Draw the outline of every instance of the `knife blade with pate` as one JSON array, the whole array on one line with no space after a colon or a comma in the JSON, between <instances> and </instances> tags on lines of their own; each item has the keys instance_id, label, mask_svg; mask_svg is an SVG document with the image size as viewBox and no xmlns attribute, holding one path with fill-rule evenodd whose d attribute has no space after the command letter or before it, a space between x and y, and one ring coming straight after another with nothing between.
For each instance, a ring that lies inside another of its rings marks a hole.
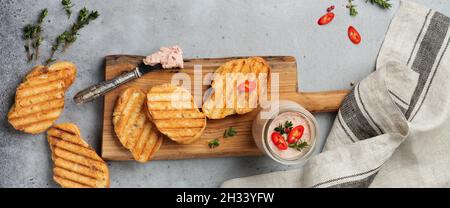
<instances>
[{"instance_id":1,"label":"knife blade with pate","mask_svg":"<svg viewBox=\"0 0 450 208\"><path fill-rule=\"evenodd\" d=\"M123 84L138 78L151 71L162 70L163 68L161 64L157 64L153 66L149 65L145 65L144 63L140 63L134 70L124 73L110 80L107 80L97 84L89 87L77 93L73 98L76 104L83 104L92 101L97 98L107 93Z\"/></svg>"}]
</instances>

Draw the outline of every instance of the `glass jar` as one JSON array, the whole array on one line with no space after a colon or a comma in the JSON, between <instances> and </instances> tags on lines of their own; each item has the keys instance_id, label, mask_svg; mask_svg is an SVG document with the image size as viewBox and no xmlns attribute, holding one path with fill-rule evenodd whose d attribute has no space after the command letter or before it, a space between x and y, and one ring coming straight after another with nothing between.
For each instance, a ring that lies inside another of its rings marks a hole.
<instances>
[{"instance_id":1,"label":"glass jar","mask_svg":"<svg viewBox=\"0 0 450 208\"><path fill-rule=\"evenodd\" d=\"M317 122L313 115L299 104L295 102L287 100L281 100L277 102L273 101L259 112L253 123L252 130L252 134L255 142L259 149L266 155L277 162L287 165L291 165L300 164L306 162L312 155L317 145L316 145L318 138L318 127ZM307 122L309 127L309 134L310 138L309 140L307 152L303 153L299 157L289 158L285 158L281 157L279 153L269 146L269 142L272 142L270 136L269 136L273 129L269 129L273 120L279 115L288 112L294 112Z\"/></svg>"}]
</instances>

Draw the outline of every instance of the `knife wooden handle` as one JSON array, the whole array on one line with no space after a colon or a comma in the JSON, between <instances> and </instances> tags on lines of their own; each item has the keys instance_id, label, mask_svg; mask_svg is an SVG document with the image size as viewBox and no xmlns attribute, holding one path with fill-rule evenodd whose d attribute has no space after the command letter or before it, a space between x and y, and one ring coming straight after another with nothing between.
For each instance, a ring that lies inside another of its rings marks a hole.
<instances>
[{"instance_id":1,"label":"knife wooden handle","mask_svg":"<svg viewBox=\"0 0 450 208\"><path fill-rule=\"evenodd\" d=\"M340 108L341 104L345 97L351 90L338 90L336 91L314 92L309 92L289 93L283 94L282 98L291 100L296 102L305 107L308 111L316 113L319 112L336 112Z\"/></svg>"},{"instance_id":2,"label":"knife wooden handle","mask_svg":"<svg viewBox=\"0 0 450 208\"><path fill-rule=\"evenodd\" d=\"M91 101L107 93L125 83L135 79L141 76L140 72L136 69L129 72L124 73L110 80L107 80L94 85L87 88L79 92L74 96L74 100L76 104L83 104Z\"/></svg>"}]
</instances>

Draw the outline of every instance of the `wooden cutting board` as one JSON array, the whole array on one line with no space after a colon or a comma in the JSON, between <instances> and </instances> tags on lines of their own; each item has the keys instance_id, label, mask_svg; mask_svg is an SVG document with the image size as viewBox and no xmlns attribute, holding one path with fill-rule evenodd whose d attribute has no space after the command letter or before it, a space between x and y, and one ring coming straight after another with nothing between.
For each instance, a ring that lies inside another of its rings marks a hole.
<instances>
[{"instance_id":1,"label":"wooden cutting board","mask_svg":"<svg viewBox=\"0 0 450 208\"><path fill-rule=\"evenodd\" d=\"M231 116L218 120L208 120L206 128L201 138L193 144L185 145L180 145L166 138L158 152L154 156L153 160L164 160L198 158L259 155L262 154L257 147L252 139L251 130L252 122L258 111L254 110L253 112L243 115L237 115ZM178 72L182 72L188 74L194 81L194 65L202 65L202 71L203 75L214 72L219 66L226 62L240 57L232 57L228 58L219 58L193 59L185 60L185 69L166 70L163 72L151 72L138 79L128 83L113 91L105 95L104 104L103 134L101 155L106 160L133 160L132 155L120 143L114 132L112 122L112 114L116 100L122 90L128 86L133 86L147 89L153 86L165 83L170 83L173 75ZM273 56L271 57L263 57L270 65L273 73L279 73L280 86L279 87L279 95L280 99L288 99L298 102L311 112L329 112L336 111L339 107L344 97L349 92L345 90L325 92L309 93L297 93L297 65L294 57L286 56ZM118 55L106 56L105 71L105 79L109 80L126 71L134 69L142 60L143 56ZM234 127L237 131L237 135L231 138L222 139L224 131L230 127ZM220 137L221 145L215 149L211 149L207 146L209 141ZM210 86L202 86L203 91L207 90ZM190 89L194 89L193 85Z\"/></svg>"}]
</instances>

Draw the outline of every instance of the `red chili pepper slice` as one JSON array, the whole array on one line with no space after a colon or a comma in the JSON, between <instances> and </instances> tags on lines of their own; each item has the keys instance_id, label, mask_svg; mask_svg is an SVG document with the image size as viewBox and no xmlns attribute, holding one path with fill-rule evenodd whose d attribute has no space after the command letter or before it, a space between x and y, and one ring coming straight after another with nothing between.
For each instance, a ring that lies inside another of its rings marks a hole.
<instances>
[{"instance_id":1,"label":"red chili pepper slice","mask_svg":"<svg viewBox=\"0 0 450 208\"><path fill-rule=\"evenodd\" d=\"M318 20L318 24L321 25L325 25L329 23L334 19L335 15L333 12L328 12L328 13L324 15Z\"/></svg>"},{"instance_id":2,"label":"red chili pepper slice","mask_svg":"<svg viewBox=\"0 0 450 208\"><path fill-rule=\"evenodd\" d=\"M290 132L288 136L288 143L291 144L296 143L303 135L304 130L304 126L302 125L297 125L299 126L294 127Z\"/></svg>"},{"instance_id":3,"label":"red chili pepper slice","mask_svg":"<svg viewBox=\"0 0 450 208\"><path fill-rule=\"evenodd\" d=\"M349 26L348 31L348 35L351 41L355 44L359 44L361 42L361 38L362 39L360 34L359 33L353 26Z\"/></svg>"},{"instance_id":4,"label":"red chili pepper slice","mask_svg":"<svg viewBox=\"0 0 450 208\"><path fill-rule=\"evenodd\" d=\"M241 83L238 87L239 90L243 92L249 92L253 91L256 87L256 83L252 81L247 80L243 83Z\"/></svg>"},{"instance_id":5,"label":"red chili pepper slice","mask_svg":"<svg viewBox=\"0 0 450 208\"><path fill-rule=\"evenodd\" d=\"M278 149L283 150L289 149L288 148L288 146L283 136L278 132L273 132L271 136L272 141Z\"/></svg>"}]
</instances>

